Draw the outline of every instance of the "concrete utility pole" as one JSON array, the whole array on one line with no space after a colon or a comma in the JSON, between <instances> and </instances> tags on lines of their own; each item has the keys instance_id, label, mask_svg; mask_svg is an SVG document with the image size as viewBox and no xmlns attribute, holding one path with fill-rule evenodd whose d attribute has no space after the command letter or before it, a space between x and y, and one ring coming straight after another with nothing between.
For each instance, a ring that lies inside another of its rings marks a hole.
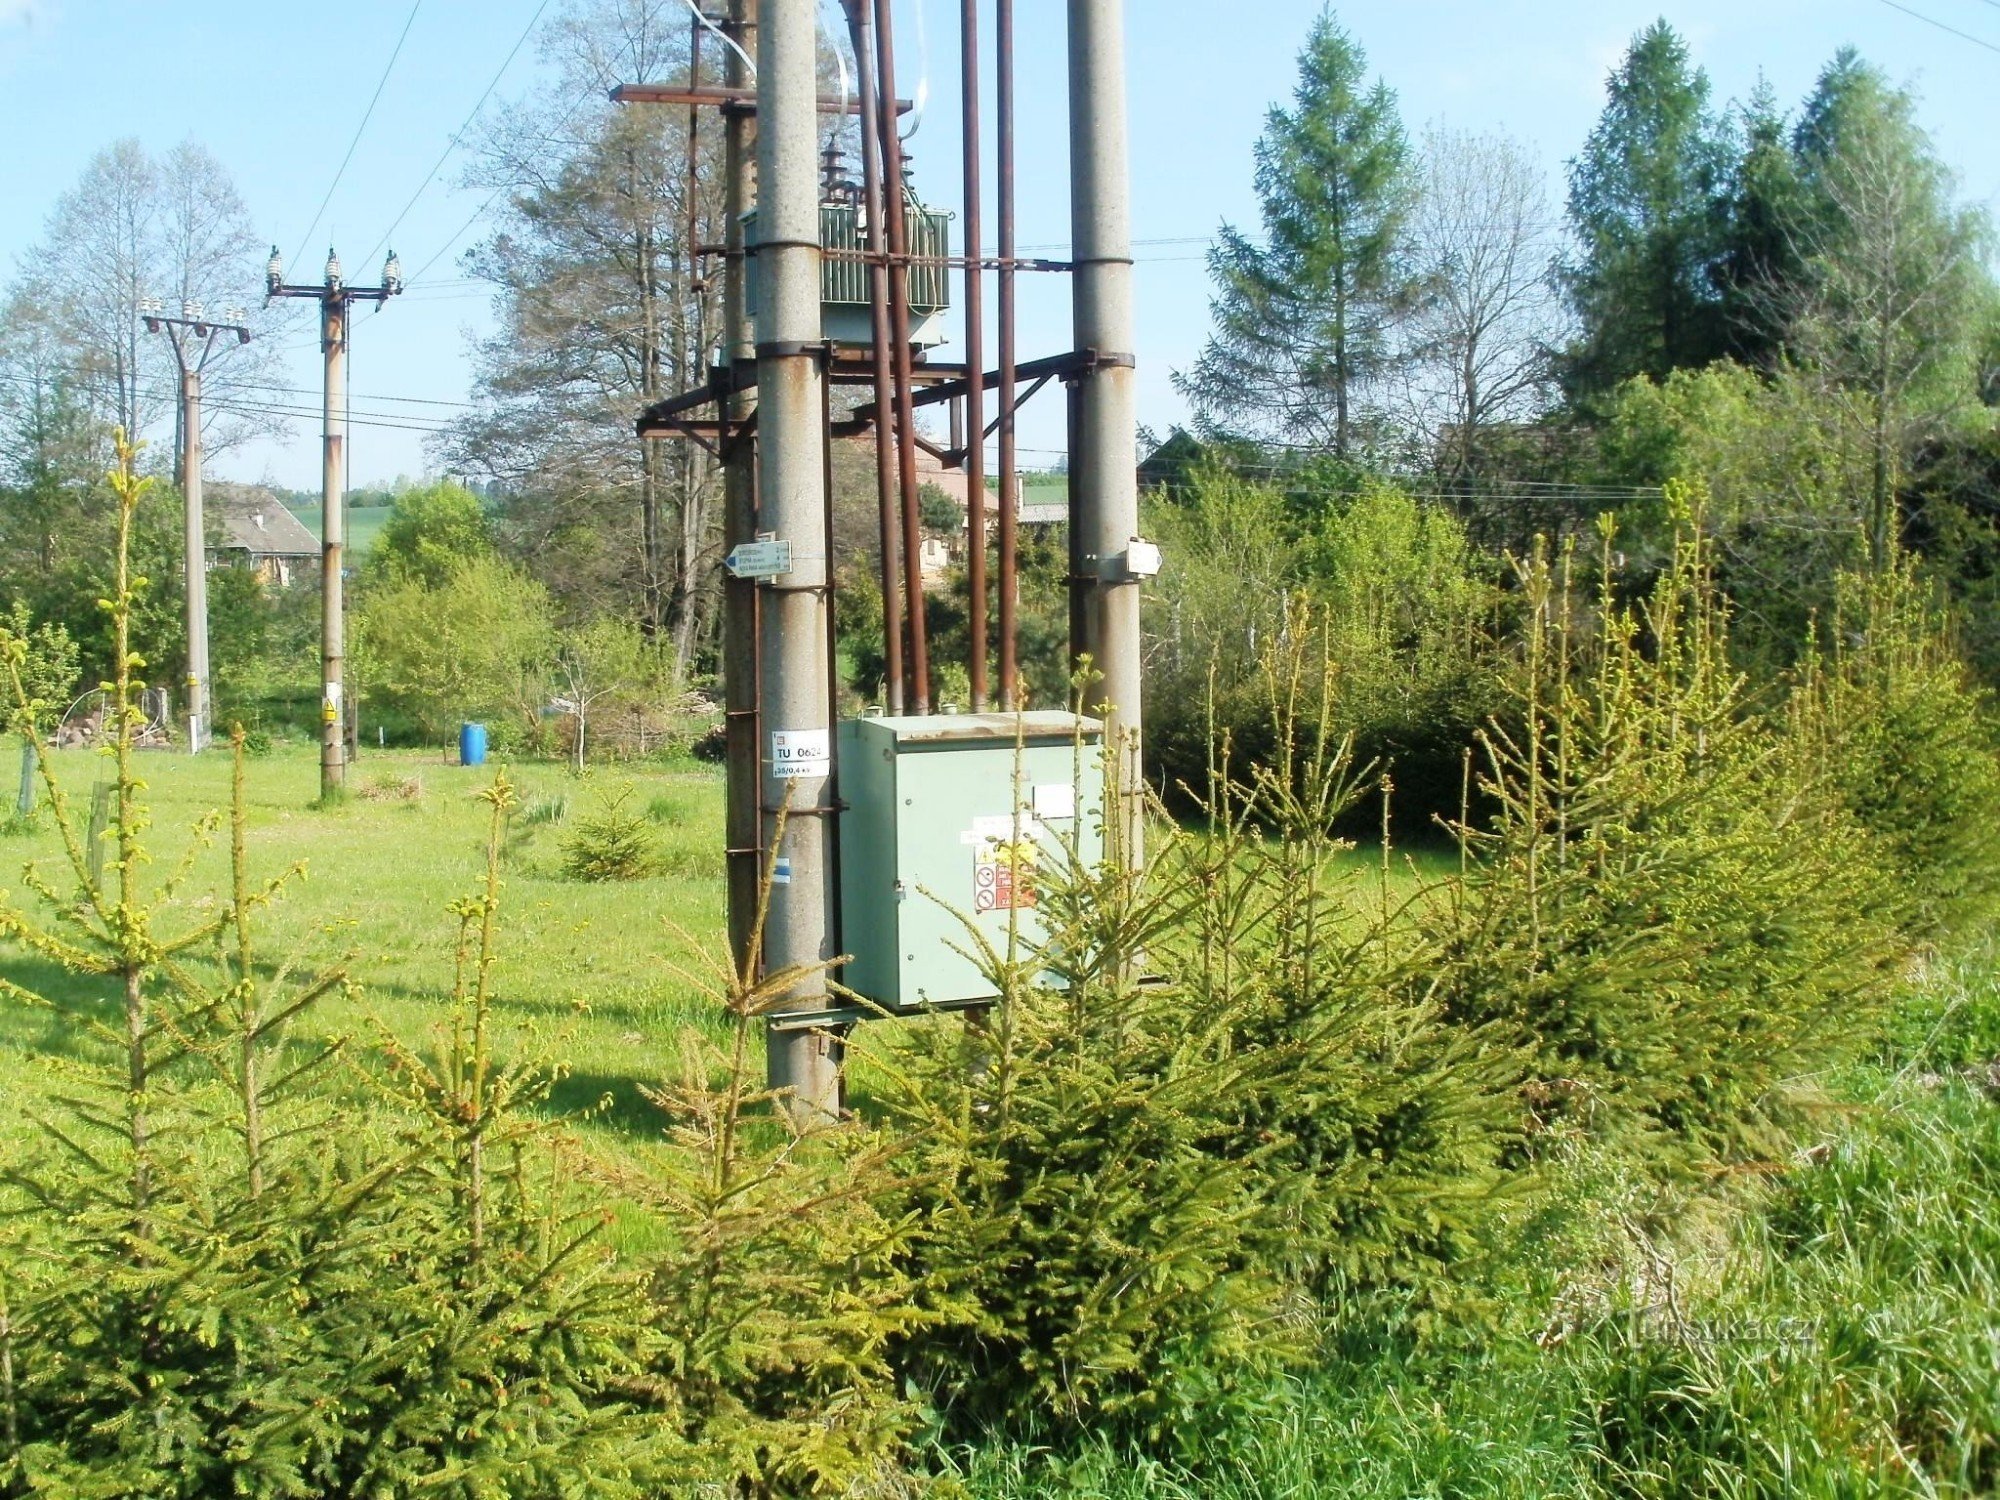
<instances>
[{"instance_id":1,"label":"concrete utility pole","mask_svg":"<svg viewBox=\"0 0 2000 1500\"><path fill-rule=\"evenodd\" d=\"M761 786L757 675L759 601L757 580L724 575L723 638L727 790L725 811L731 956L739 972L754 973L760 955L750 952L763 873L759 859ZM738 364L755 360L757 334L747 311L746 247L742 218L756 202L755 167L757 136L754 112L740 107L726 109L724 120L724 361L733 384ZM724 410L731 439L724 453L724 549L754 541L757 529L755 439L745 428L756 413L755 389L735 389ZM731 0L728 34L745 55L757 50L758 0ZM751 87L750 71L736 49L726 49L727 86L738 91Z\"/></svg>"},{"instance_id":2,"label":"concrete utility pole","mask_svg":"<svg viewBox=\"0 0 2000 1500\"><path fill-rule=\"evenodd\" d=\"M1142 720L1141 577L1148 567L1133 555L1138 534L1135 370L1123 0L1068 0L1075 344L1095 357L1076 382L1076 448L1071 457L1073 547L1085 582L1083 638L1096 678L1085 705L1106 719L1105 745L1116 757L1123 857L1136 869L1141 864L1143 791L1138 733Z\"/></svg>"},{"instance_id":3,"label":"concrete utility pole","mask_svg":"<svg viewBox=\"0 0 2000 1500\"><path fill-rule=\"evenodd\" d=\"M141 308L145 329L167 337L178 367L182 439L180 480L184 501L185 597L188 668L186 683L189 754L199 753L213 736L206 581L206 537L202 487L201 386L203 370L219 353L251 342L241 309L231 309L224 320L208 321L199 302L183 302L181 317L166 316L158 299L149 299Z\"/></svg>"},{"instance_id":4,"label":"concrete utility pole","mask_svg":"<svg viewBox=\"0 0 2000 1500\"><path fill-rule=\"evenodd\" d=\"M403 290L399 260L392 249L384 266L382 284L369 289L345 285L338 258L330 248L323 286L285 284L278 247L274 246L267 268L267 298L313 298L321 304L322 344L325 360L323 426L322 570L322 727L321 800L331 802L343 793L346 761L345 726L350 709L344 700L344 501L346 466L346 357L350 308L354 302L383 303Z\"/></svg>"},{"instance_id":5,"label":"concrete utility pole","mask_svg":"<svg viewBox=\"0 0 2000 1500\"><path fill-rule=\"evenodd\" d=\"M791 544L793 570L766 585L760 626L764 669L760 707L766 849L775 847L780 875L770 897L763 958L769 973L830 961L834 893L829 848L833 810L829 790L833 709L829 666L829 541L826 522L825 393L817 134L816 19L813 5L784 0L760 16L757 57L758 281L757 343L760 519L763 528ZM823 1031L786 1029L779 1014L766 1038L770 1087L790 1092L795 1114L810 1118L836 1116L840 1102L840 1042ZM825 1006L825 971L815 969L792 988L785 1009L811 1011ZM780 808L787 806L782 842L775 837Z\"/></svg>"}]
</instances>

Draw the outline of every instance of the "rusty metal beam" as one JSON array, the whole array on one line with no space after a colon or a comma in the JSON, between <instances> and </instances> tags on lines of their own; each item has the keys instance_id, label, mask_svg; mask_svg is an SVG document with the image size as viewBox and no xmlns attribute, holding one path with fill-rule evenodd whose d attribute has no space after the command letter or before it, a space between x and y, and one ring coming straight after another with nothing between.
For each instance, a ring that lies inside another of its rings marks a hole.
<instances>
[{"instance_id":1,"label":"rusty metal beam","mask_svg":"<svg viewBox=\"0 0 2000 1500\"><path fill-rule=\"evenodd\" d=\"M1064 378L1090 370L1103 362L1095 351L1080 350L1019 364L1014 371L1015 380L1035 383L1037 389L1050 378ZM931 371L943 376L912 396L912 405L919 408L956 400L966 395L969 388L968 372L964 366L952 367L951 373L945 374L946 366L931 366ZM982 386L989 391L1000 383L1000 371L989 371L983 375ZM876 411L870 403L856 408L853 414L856 418L872 420ZM1015 405L1024 404L1027 397L1023 395Z\"/></svg>"},{"instance_id":2,"label":"rusty metal beam","mask_svg":"<svg viewBox=\"0 0 2000 1500\"><path fill-rule=\"evenodd\" d=\"M623 104L656 104L718 107L750 114L756 113L756 94L754 88L740 88L724 85L652 84L619 84L609 91L610 100ZM821 114L861 114L862 106L858 99L843 100L835 95L821 94L816 97ZM897 99L894 106L899 116L914 110L913 100Z\"/></svg>"}]
</instances>

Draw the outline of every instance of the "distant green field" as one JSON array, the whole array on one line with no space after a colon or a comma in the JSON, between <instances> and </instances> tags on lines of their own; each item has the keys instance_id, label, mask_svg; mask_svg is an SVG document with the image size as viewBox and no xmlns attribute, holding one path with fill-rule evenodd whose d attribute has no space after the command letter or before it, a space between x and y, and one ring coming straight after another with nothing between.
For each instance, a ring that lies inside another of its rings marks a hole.
<instances>
[{"instance_id":1,"label":"distant green field","mask_svg":"<svg viewBox=\"0 0 2000 1500\"><path fill-rule=\"evenodd\" d=\"M346 513L348 554L356 561L366 557L392 512L391 508L382 506L349 507ZM317 540L321 535L319 507L312 505L293 512Z\"/></svg>"}]
</instances>

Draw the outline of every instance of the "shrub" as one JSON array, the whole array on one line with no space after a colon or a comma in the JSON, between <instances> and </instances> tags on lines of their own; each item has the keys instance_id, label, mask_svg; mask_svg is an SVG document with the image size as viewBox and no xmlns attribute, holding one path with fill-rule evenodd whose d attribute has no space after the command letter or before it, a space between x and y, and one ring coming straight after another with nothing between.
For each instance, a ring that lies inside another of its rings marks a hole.
<instances>
[{"instance_id":1,"label":"shrub","mask_svg":"<svg viewBox=\"0 0 2000 1500\"><path fill-rule=\"evenodd\" d=\"M853 1120L839 1123L807 1115L751 1081L763 1019L798 983L799 969L759 976L718 966L719 985L708 985L727 1022L723 1041L692 1027L682 1033L678 1069L649 1095L665 1114L669 1148L611 1178L663 1230L664 1248L636 1257L657 1346L650 1378L662 1412L679 1439L703 1457L706 1477L748 1496L892 1493L917 1413L898 1387L888 1359L891 1341L929 1322L924 1296L903 1264L914 1223L901 1212L890 1138ZM771 886L767 869L760 900L767 910Z\"/></svg>"},{"instance_id":2,"label":"shrub","mask_svg":"<svg viewBox=\"0 0 2000 1500\"><path fill-rule=\"evenodd\" d=\"M1323 718L1334 740L1352 734L1360 760L1381 762L1398 784L1395 812L1405 836L1420 836L1456 807L1463 751L1498 702L1499 665L1493 627L1498 598L1458 519L1379 483L1337 498L1308 524L1292 513L1282 492L1212 471L1198 477L1182 502L1159 507L1158 524L1175 566L1162 576L1150 630L1161 646L1150 662L1149 763L1182 807L1181 787L1200 789L1206 776L1212 722L1229 731L1240 761L1251 764L1283 754L1273 737L1265 678L1306 635L1318 637L1337 669L1304 683L1298 711L1307 729Z\"/></svg>"},{"instance_id":3,"label":"shrub","mask_svg":"<svg viewBox=\"0 0 2000 1500\"><path fill-rule=\"evenodd\" d=\"M1441 1293L1441 1263L1466 1249L1486 1208L1512 1111L1506 1054L1445 1025L1417 992L1420 957L1407 926L1329 873L1345 850L1332 829L1351 805L1355 785L1349 748L1285 716L1277 732L1291 759L1237 783L1218 765L1208 784L1209 827L1197 834L1156 829L1145 875L1130 876L1117 859L1058 878L1044 900L1047 940L1006 952L979 947L999 997L987 1021L961 1035L928 1027L885 1062L884 1107L915 1140L909 1157L912 1270L944 1319L903 1342L901 1366L939 1406L948 1432L999 1422L1020 1433L1124 1426L1156 1443L1308 1353L1319 1330L1313 1293L1334 1297L1392 1285Z\"/></svg>"},{"instance_id":4,"label":"shrub","mask_svg":"<svg viewBox=\"0 0 2000 1500\"><path fill-rule=\"evenodd\" d=\"M421 775L380 772L370 775L359 794L363 801L393 802L413 804L422 802L425 788Z\"/></svg>"},{"instance_id":5,"label":"shrub","mask_svg":"<svg viewBox=\"0 0 2000 1500\"><path fill-rule=\"evenodd\" d=\"M1686 527L1671 565L1641 612L1601 599L1595 630L1578 638L1567 572L1538 557L1523 568L1528 620L1513 728L1487 734L1483 783L1498 809L1489 827L1463 829L1468 874L1431 916L1445 960L1437 989L1454 1018L1514 1035L1536 1059L1526 1103L1540 1123L1568 1120L1622 1138L1663 1164L1773 1150L1773 1130L1828 1066L1865 1051L1879 1035L1905 944L1895 929L1892 887L1868 842L1798 741L1750 705L1745 681L1727 665L1728 625L1697 529Z\"/></svg>"},{"instance_id":6,"label":"shrub","mask_svg":"<svg viewBox=\"0 0 2000 1500\"><path fill-rule=\"evenodd\" d=\"M385 582L366 590L356 617L357 677L372 704L409 718L433 744L449 737L463 718L492 718L496 743L510 733L540 734L543 683L555 641L552 608L543 586L497 557L481 556L458 563L435 583L418 574Z\"/></svg>"},{"instance_id":7,"label":"shrub","mask_svg":"<svg viewBox=\"0 0 2000 1500\"><path fill-rule=\"evenodd\" d=\"M302 980L254 951L254 917L288 882L253 883L248 868L241 734L230 823L232 880L225 899L194 903L192 926L172 928L193 863L153 880L133 759L132 578L124 543L142 486L123 441L114 488L124 509L111 614L118 663L110 694L116 771L112 858L99 877L59 779L43 773L68 860L71 890L33 872L26 883L48 914L0 905L0 935L72 974L106 983L117 1025L101 1024L100 997L87 993L77 1012L96 1043L59 1071L44 1132L13 1165L5 1333L0 1349L0 1455L10 1492L161 1496L435 1493L455 1497L571 1494L586 1474L593 1494L631 1495L675 1477L672 1453L622 1399L641 1352L635 1319L597 1241L603 1217L566 1191L559 1139L532 1107L546 1094L547 1070L496 1057L492 991L499 839L510 789L494 784L485 887L460 906L459 977L435 1062L385 1035L401 1110L387 1135L355 1132L341 1100L315 1082L340 1049L294 1039L292 1022L347 981L340 971Z\"/></svg>"},{"instance_id":8,"label":"shrub","mask_svg":"<svg viewBox=\"0 0 2000 1500\"><path fill-rule=\"evenodd\" d=\"M633 791L629 786L602 798L598 810L577 822L562 842L564 872L573 878L596 882L636 880L658 873L660 858L658 846L647 817L627 808Z\"/></svg>"},{"instance_id":9,"label":"shrub","mask_svg":"<svg viewBox=\"0 0 2000 1500\"><path fill-rule=\"evenodd\" d=\"M1799 694L1802 732L1816 744L1822 769L1859 822L1877 838L1902 879L1905 924L1924 936L1950 937L1978 930L2000 909L2000 847L1991 830L2000 825L2000 747L1996 747L1988 695L1975 685L1955 648L1946 619L1906 557L1898 557L1882 574L1841 576L1829 650L1807 662Z\"/></svg>"}]
</instances>

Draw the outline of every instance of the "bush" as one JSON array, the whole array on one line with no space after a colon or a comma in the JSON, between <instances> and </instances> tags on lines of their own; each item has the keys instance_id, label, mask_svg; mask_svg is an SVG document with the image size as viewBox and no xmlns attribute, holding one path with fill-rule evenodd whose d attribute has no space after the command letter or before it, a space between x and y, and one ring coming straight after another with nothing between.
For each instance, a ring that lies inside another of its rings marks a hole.
<instances>
[{"instance_id":1,"label":"bush","mask_svg":"<svg viewBox=\"0 0 2000 1500\"><path fill-rule=\"evenodd\" d=\"M562 842L564 872L573 878L597 882L636 880L658 873L660 860L657 842L646 816L627 809L633 790L629 786L603 798L597 811L577 822Z\"/></svg>"},{"instance_id":2,"label":"bush","mask_svg":"<svg viewBox=\"0 0 2000 1500\"><path fill-rule=\"evenodd\" d=\"M1159 506L1155 520L1175 565L1162 576L1149 632L1161 645L1150 658L1149 764L1180 808L1190 806L1181 789L1203 785L1213 727L1227 730L1243 763L1279 757L1264 679L1306 635L1316 637L1336 670L1304 683L1299 712L1307 728L1323 719L1334 741L1352 735L1360 761L1379 761L1398 783L1395 812L1403 838L1421 837L1457 807L1462 756L1480 726L1499 705L1499 653L1493 638L1498 599L1457 518L1380 483L1332 498L1323 512L1302 520L1279 490L1213 471L1199 476L1180 503Z\"/></svg>"},{"instance_id":3,"label":"bush","mask_svg":"<svg viewBox=\"0 0 2000 1500\"><path fill-rule=\"evenodd\" d=\"M529 1061L496 1057L491 984L507 783L495 782L483 890L459 905L459 978L433 1060L389 1035L391 1127L358 1134L344 1101L316 1083L339 1045L306 1046L290 1034L295 1020L347 981L340 971L305 980L254 951L254 918L290 878L254 885L248 867L241 734L230 820L231 884L222 900L178 900L190 867L151 876L133 762L132 577L126 543L143 485L121 439L119 548L110 611L118 665L111 690L116 799L112 857L98 876L59 780L44 767L52 809L63 822L72 888L28 881L44 912L0 903L0 935L73 975L110 983L118 1026L102 1026L99 998L86 987L77 1018L99 1044L63 1061L47 1127L11 1165L4 1332L0 1345L0 1472L9 1493L180 1496L432 1493L460 1497L563 1495L589 1474L593 1493L636 1496L675 1479L675 1453L635 1417L626 1389L641 1367L643 1337L598 1240L603 1217L569 1190L561 1145L538 1105L552 1076Z\"/></svg>"},{"instance_id":4,"label":"bush","mask_svg":"<svg viewBox=\"0 0 2000 1500\"><path fill-rule=\"evenodd\" d=\"M1751 708L1745 682L1728 667L1728 625L1698 532L1691 527L1642 612L1602 599L1595 630L1579 638L1562 575L1543 557L1524 569L1527 630L1513 728L1488 733L1483 781L1498 810L1489 828L1464 828L1468 877L1432 917L1445 961L1437 989L1454 1018L1514 1036L1536 1059L1526 1103L1542 1125L1565 1121L1620 1138L1663 1165L1757 1156L1780 1146L1775 1127L1794 1115L1826 1068L1867 1051L1880 1036L1906 943L1895 927L1892 881L1803 744Z\"/></svg>"},{"instance_id":5,"label":"bush","mask_svg":"<svg viewBox=\"0 0 2000 1500\"><path fill-rule=\"evenodd\" d=\"M929 1322L926 1298L903 1264L914 1223L901 1213L892 1141L865 1125L819 1119L751 1082L757 1030L799 978L796 969L759 977L722 968L718 1006L728 1023L722 1043L692 1026L682 1034L678 1068L649 1096L665 1114L670 1149L614 1179L667 1233L665 1249L636 1256L656 1348L651 1383L670 1430L704 1461L709 1480L745 1496L890 1494L902 1492L897 1470L918 1415L894 1379L888 1356L892 1340Z\"/></svg>"},{"instance_id":6,"label":"bush","mask_svg":"<svg viewBox=\"0 0 2000 1500\"><path fill-rule=\"evenodd\" d=\"M1116 861L1057 880L1044 901L1047 941L984 956L1000 999L986 1024L961 1036L929 1027L885 1064L884 1108L916 1141L910 1156L913 1273L944 1319L903 1342L901 1365L958 1433L996 1422L1025 1433L1123 1428L1158 1443L1309 1353L1319 1332L1314 1293L1335 1298L1391 1285L1442 1298L1446 1265L1475 1239L1510 1127L1512 1067L1504 1052L1446 1026L1417 994L1422 958L1405 926L1329 872L1345 850L1333 832L1355 791L1348 748L1285 720L1279 736L1294 759L1237 783L1219 766L1208 784L1209 826L1199 835L1156 830L1146 875L1134 879Z\"/></svg>"},{"instance_id":7,"label":"bush","mask_svg":"<svg viewBox=\"0 0 2000 1500\"><path fill-rule=\"evenodd\" d=\"M1996 747L1988 695L1974 684L1954 646L1946 619L1906 558L1898 558L1884 574L1842 576L1828 655L1809 661L1799 695L1804 731L1815 740L1823 769L1857 820L1874 835L1902 878L1905 925L1927 937L1951 937L1978 931L2000 910L2000 843L1992 834L2000 824L2000 747Z\"/></svg>"},{"instance_id":8,"label":"bush","mask_svg":"<svg viewBox=\"0 0 2000 1500\"><path fill-rule=\"evenodd\" d=\"M545 677L555 644L552 607L543 587L505 561L489 556L463 561L435 583L415 575L368 588L356 617L356 676L372 706L407 717L432 744L448 740L463 719L491 719L496 742L511 733L540 734Z\"/></svg>"}]
</instances>

